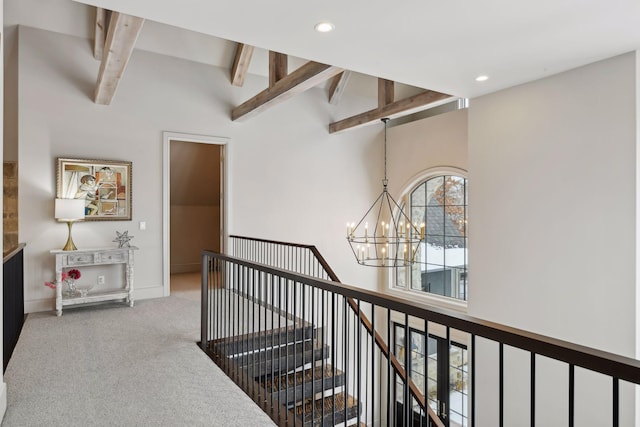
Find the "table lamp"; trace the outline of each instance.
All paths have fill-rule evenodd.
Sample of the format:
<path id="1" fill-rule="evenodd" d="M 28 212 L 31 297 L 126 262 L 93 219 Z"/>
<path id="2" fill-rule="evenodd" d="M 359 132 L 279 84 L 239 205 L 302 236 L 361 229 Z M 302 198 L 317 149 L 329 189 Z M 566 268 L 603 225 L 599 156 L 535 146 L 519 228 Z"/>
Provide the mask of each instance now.
<path id="1" fill-rule="evenodd" d="M 68 228 L 68 239 L 62 250 L 67 251 L 75 250 L 77 249 L 72 239 L 71 231 L 72 229 L 72 224 L 77 221 L 83 220 L 85 216 L 85 199 L 73 199 L 55 198 L 55 218 L 61 222 L 67 222 Z"/>

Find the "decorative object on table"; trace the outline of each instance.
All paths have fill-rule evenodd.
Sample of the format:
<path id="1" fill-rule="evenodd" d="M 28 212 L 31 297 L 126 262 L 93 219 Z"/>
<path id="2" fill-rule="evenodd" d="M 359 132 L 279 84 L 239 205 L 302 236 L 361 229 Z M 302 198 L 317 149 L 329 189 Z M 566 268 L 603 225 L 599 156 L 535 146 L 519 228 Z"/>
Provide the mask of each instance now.
<path id="1" fill-rule="evenodd" d="M 66 222 L 68 226 L 68 238 L 63 250 L 68 251 L 77 249 L 72 239 L 72 227 L 73 223 L 84 219 L 84 204 L 83 200 L 58 198 L 55 201 L 54 217 L 61 222 Z"/>
<path id="2" fill-rule="evenodd" d="M 76 282 L 81 276 L 81 272 L 77 269 L 72 269 L 67 272 L 61 272 L 61 281 L 60 286 L 65 285 L 64 295 L 68 297 L 72 297 L 77 296 L 78 288 Z M 55 281 L 46 281 L 44 285 L 53 289 L 57 289 L 58 283 Z"/>
<path id="3" fill-rule="evenodd" d="M 128 230 L 121 233 L 117 231 L 116 230 L 117 237 L 112 241 L 118 243 L 118 247 L 121 248 L 129 248 L 130 246 L 129 241 L 135 236 L 129 236 L 128 234 Z"/>
<path id="4" fill-rule="evenodd" d="M 132 220 L 132 162 L 104 160 L 89 160 L 62 158 L 57 158 L 57 197 L 82 200 L 84 204 L 84 219 L 89 220 Z"/>
<path id="5" fill-rule="evenodd" d="M 81 297 L 85 297 L 88 295 L 89 291 L 95 287 L 95 284 L 89 283 L 87 284 L 76 284 L 76 291 L 77 291 L 76 295 Z"/>
<path id="6" fill-rule="evenodd" d="M 383 118 L 384 128 L 384 175 L 382 192 L 358 223 L 352 222 L 347 224 L 347 239 L 358 263 L 362 265 L 378 267 L 402 267 L 410 265 L 415 262 L 420 246 L 420 242 L 424 239 L 425 223 L 418 225 L 414 224 L 404 212 L 403 207 L 398 204 L 388 192 L 387 165 L 387 126 L 388 118 Z"/>

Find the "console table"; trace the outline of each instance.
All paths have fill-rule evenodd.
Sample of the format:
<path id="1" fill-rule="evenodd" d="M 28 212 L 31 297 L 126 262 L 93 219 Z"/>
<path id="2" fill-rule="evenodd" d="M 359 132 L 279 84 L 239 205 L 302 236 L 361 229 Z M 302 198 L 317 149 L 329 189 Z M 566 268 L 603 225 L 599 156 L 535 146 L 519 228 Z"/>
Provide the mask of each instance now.
<path id="1" fill-rule="evenodd" d="M 53 250 L 49 252 L 55 255 L 56 267 L 56 308 L 57 316 L 61 316 L 63 307 L 68 306 L 124 299 L 132 308 L 134 304 L 133 291 L 133 263 L 134 259 L 133 252 L 139 248 L 133 246 L 121 248 L 105 248 L 74 250 L 74 251 Z M 124 288 L 120 289 L 90 293 L 83 296 L 63 296 L 62 271 L 67 269 L 85 266 L 106 265 L 108 264 L 123 264 L 125 271 Z"/>

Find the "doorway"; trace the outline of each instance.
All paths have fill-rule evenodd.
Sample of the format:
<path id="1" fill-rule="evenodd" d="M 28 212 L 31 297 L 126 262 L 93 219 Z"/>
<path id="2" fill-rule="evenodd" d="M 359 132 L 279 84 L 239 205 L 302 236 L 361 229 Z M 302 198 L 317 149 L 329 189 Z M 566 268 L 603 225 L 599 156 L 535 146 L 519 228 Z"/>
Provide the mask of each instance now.
<path id="1" fill-rule="evenodd" d="M 165 147 L 164 153 L 165 159 L 164 212 L 163 225 L 164 259 L 163 263 L 164 295 L 167 296 L 173 292 L 187 292 L 198 296 L 201 283 L 201 253 L 204 249 L 220 252 L 224 251 L 225 221 L 225 148 L 228 139 L 185 134 L 164 133 Z"/>
<path id="2" fill-rule="evenodd" d="M 426 396 L 428 404 L 439 417 L 443 424 L 448 427 L 464 427 L 469 425 L 469 377 L 468 350 L 466 345 L 429 333 L 425 348 L 425 335 L 423 331 L 408 328 L 409 340 L 405 338 L 405 325 L 394 323 L 394 352 L 400 363 L 404 364 L 405 349 L 410 348 L 408 373 L 418 388 L 427 391 Z M 429 424 L 425 418 L 420 416 L 420 407 L 413 401 L 413 414 L 410 420 L 405 420 L 404 404 L 406 397 L 404 391 L 403 383 L 396 381 L 395 385 L 396 407 L 396 417 L 397 425 L 425 426 Z"/>

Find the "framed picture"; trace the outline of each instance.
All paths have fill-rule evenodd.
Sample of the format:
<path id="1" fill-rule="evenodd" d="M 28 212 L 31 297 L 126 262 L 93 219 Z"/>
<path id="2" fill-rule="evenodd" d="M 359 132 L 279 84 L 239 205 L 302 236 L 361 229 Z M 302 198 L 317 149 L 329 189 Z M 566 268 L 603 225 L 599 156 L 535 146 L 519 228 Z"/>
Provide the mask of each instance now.
<path id="1" fill-rule="evenodd" d="M 132 220 L 132 162 L 104 160 L 87 160 L 79 159 L 57 158 L 57 198 L 68 198 L 83 199 L 85 203 L 85 220 Z"/>

